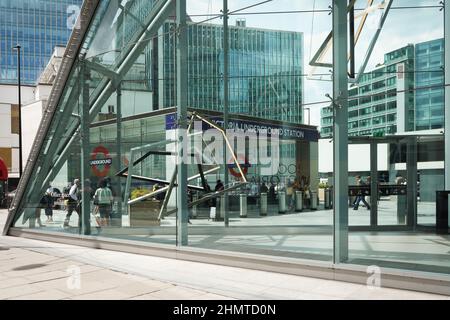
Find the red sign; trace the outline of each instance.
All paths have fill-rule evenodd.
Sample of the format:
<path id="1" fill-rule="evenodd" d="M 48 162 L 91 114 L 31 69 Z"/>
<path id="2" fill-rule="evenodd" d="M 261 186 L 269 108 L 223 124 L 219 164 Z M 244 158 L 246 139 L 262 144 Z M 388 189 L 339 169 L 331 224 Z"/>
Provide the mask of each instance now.
<path id="1" fill-rule="evenodd" d="M 109 151 L 106 147 L 102 146 L 97 146 L 93 151 L 91 158 L 90 164 L 94 173 L 95 176 L 99 177 L 103 177 L 107 176 L 111 167 L 112 161 L 111 157 L 110 156 Z"/>
<path id="2" fill-rule="evenodd" d="M 8 172 L 7 167 L 2 158 L 0 158 L 0 181 L 7 181 L 8 179 Z"/>
<path id="3" fill-rule="evenodd" d="M 234 159 L 230 159 L 230 162 L 233 162 L 228 164 L 229 171 L 231 175 L 238 178 L 242 178 L 242 176 L 235 162 L 234 163 Z M 250 168 L 251 166 L 247 158 L 242 156 L 240 156 L 241 159 L 244 160 L 244 163 L 240 163 L 241 168 L 244 175 L 244 176 L 247 174 L 249 166 Z"/>

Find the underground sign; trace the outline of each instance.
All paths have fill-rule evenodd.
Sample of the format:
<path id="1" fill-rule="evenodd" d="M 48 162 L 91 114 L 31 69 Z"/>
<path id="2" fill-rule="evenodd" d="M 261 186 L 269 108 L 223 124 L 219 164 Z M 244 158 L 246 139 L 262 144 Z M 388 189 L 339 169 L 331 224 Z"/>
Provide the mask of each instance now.
<path id="1" fill-rule="evenodd" d="M 230 159 L 229 163 L 230 162 L 233 162 L 228 164 L 229 171 L 232 176 L 239 178 L 243 177 L 242 176 L 235 162 L 234 163 L 234 159 Z M 244 163 L 240 163 L 241 168 L 244 175 L 244 176 L 247 174 L 249 166 L 250 168 L 251 166 L 251 165 L 246 157 L 238 157 L 244 160 Z"/>
<path id="2" fill-rule="evenodd" d="M 94 175 L 98 177 L 103 177 L 107 176 L 111 167 L 112 162 L 112 158 L 110 156 L 108 149 L 103 146 L 97 146 L 93 151 L 90 162 L 90 165 L 92 168 Z"/>

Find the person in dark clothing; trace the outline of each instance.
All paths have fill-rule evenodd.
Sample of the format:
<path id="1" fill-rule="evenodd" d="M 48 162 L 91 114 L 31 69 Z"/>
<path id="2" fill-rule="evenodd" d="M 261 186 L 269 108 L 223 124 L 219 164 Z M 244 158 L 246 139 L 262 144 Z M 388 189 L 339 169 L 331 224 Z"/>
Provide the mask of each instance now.
<path id="1" fill-rule="evenodd" d="M 217 180 L 217 182 L 214 190 L 215 192 L 219 191 L 223 191 L 224 190 L 224 186 L 221 180 Z"/>
<path id="2" fill-rule="evenodd" d="M 260 193 L 268 193 L 269 190 L 265 183 L 263 182 L 260 188 Z"/>
<path id="3" fill-rule="evenodd" d="M 275 186 L 272 182 L 269 188 L 268 194 L 268 198 L 271 204 L 272 203 L 276 203 L 276 199 Z"/>
<path id="4" fill-rule="evenodd" d="M 358 210 L 359 204 L 362 201 L 368 210 L 370 210 L 370 205 L 366 202 L 364 193 L 361 190 L 361 192 L 357 197 L 355 201 L 353 210 Z M 367 184 L 362 180 L 361 176 L 356 176 L 356 185 L 359 186 L 363 186 Z"/>

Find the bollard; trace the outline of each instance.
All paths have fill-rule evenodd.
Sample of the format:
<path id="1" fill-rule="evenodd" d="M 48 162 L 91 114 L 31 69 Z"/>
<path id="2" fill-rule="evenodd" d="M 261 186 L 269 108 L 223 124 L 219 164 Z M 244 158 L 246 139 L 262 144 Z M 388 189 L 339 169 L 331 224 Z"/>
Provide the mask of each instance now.
<path id="1" fill-rule="evenodd" d="M 324 191 L 324 208 L 326 209 L 330 209 L 332 208 L 331 203 L 331 190 L 328 188 L 327 187 Z"/>
<path id="2" fill-rule="evenodd" d="M 301 212 L 303 209 L 303 192 L 301 191 L 296 191 L 295 194 L 296 198 L 295 199 L 295 205 L 296 203 L 295 211 L 297 212 Z"/>
<path id="3" fill-rule="evenodd" d="M 224 194 L 220 196 L 219 201 L 219 212 L 220 218 L 222 221 L 225 217 L 225 196 Z"/>
<path id="4" fill-rule="evenodd" d="M 282 213 L 286 213 L 287 209 L 286 202 L 286 193 L 284 191 L 280 191 L 278 194 L 279 209 L 279 213 L 284 214 Z"/>
<path id="5" fill-rule="evenodd" d="M 406 224 L 407 206 L 407 196 L 405 195 L 400 195 L 400 193 L 397 197 L 397 224 L 402 225 Z"/>
<path id="6" fill-rule="evenodd" d="M 310 198 L 311 204 L 310 209 L 313 210 L 317 210 L 317 191 L 311 191 L 311 200 Z"/>
<path id="7" fill-rule="evenodd" d="M 240 194 L 240 217 L 242 218 L 246 218 L 247 216 L 247 198 L 246 194 Z"/>
<path id="8" fill-rule="evenodd" d="M 261 193 L 260 196 L 260 215 L 263 216 L 267 216 L 268 203 L 267 202 L 267 193 Z"/>
<path id="9" fill-rule="evenodd" d="M 197 205 L 194 205 L 192 208 L 192 218 L 195 219 L 197 218 L 198 214 L 197 209 Z M 199 194 L 195 193 L 193 195 L 193 202 L 196 202 L 198 199 L 198 195 Z"/>

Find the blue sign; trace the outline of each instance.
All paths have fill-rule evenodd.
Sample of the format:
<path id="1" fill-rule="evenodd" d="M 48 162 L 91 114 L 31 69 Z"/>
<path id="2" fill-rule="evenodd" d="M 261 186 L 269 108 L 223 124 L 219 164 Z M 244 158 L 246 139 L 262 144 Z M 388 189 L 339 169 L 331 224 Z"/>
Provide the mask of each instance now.
<path id="1" fill-rule="evenodd" d="M 281 140 L 303 140 L 317 142 L 319 138 L 319 133 L 316 129 L 301 128 L 287 127 L 275 124 L 268 125 L 253 121 L 238 120 L 230 119 L 228 125 L 228 130 L 240 131 L 246 133 L 261 134 L 271 136 L 277 134 Z M 176 114 L 168 114 L 166 117 L 166 130 L 177 129 L 177 123 Z M 223 128 L 223 120 L 218 117 L 208 118 L 217 125 Z M 203 122 L 202 130 L 207 130 L 211 128 L 210 126 Z"/>

